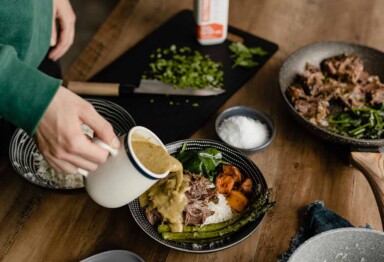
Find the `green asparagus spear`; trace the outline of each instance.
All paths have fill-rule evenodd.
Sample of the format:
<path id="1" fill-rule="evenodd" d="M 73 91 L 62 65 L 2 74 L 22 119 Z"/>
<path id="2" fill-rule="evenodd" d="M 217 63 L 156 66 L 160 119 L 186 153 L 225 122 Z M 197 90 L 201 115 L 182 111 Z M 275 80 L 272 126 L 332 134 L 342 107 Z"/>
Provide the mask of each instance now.
<path id="1" fill-rule="evenodd" d="M 261 208 L 253 211 L 250 215 L 240 220 L 234 224 L 221 229 L 216 231 L 202 232 L 182 232 L 178 233 L 170 232 L 166 232 L 162 233 L 162 238 L 165 240 L 171 240 L 175 241 L 180 240 L 180 241 L 185 240 L 190 240 L 194 239 L 197 240 L 211 238 L 222 237 L 235 232 L 247 224 L 253 221 L 258 217 L 266 212 L 274 206 L 276 202 L 270 202 L 265 205 Z"/>
<path id="2" fill-rule="evenodd" d="M 203 226 L 183 226 L 183 231 L 181 232 L 202 232 L 215 231 L 226 227 L 238 221 L 241 217 L 242 216 L 237 216 L 236 218 L 230 219 L 226 221 L 221 222 L 212 224 L 208 224 Z M 169 232 L 170 230 L 168 225 L 163 224 L 158 226 L 158 232 L 161 233 L 165 232 Z"/>
<path id="3" fill-rule="evenodd" d="M 242 214 L 232 219 L 225 221 L 217 223 L 204 225 L 205 226 L 183 226 L 183 231 L 181 232 L 203 232 L 216 231 L 223 228 L 227 227 L 235 223 L 245 216 L 252 212 L 252 210 L 255 210 L 265 204 L 268 199 L 270 194 L 270 190 L 266 190 L 264 194 L 259 194 L 255 203 L 247 208 Z M 165 224 L 162 224 L 158 226 L 158 231 L 159 233 L 168 232 L 170 231 L 169 226 Z"/>

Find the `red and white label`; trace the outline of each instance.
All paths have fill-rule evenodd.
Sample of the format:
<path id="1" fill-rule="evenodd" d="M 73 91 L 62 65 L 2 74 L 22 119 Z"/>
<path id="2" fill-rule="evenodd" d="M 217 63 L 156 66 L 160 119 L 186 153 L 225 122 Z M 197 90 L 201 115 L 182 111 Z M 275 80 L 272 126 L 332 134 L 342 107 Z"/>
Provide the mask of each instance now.
<path id="1" fill-rule="evenodd" d="M 212 39 L 219 38 L 223 36 L 223 25 L 219 24 L 210 24 L 206 25 L 201 25 L 197 27 L 197 37 L 200 39 Z"/>

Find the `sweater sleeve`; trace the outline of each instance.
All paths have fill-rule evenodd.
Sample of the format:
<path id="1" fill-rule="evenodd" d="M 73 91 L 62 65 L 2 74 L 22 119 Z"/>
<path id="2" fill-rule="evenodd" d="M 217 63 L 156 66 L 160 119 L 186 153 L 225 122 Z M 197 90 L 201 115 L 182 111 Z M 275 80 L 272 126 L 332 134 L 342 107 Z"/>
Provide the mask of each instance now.
<path id="1" fill-rule="evenodd" d="M 29 135 L 33 134 L 49 104 L 61 84 L 61 80 L 53 78 L 28 65 L 19 59 L 15 50 L 12 46 L 4 45 L 0 44 L 0 115 L 17 126 L 24 129 Z"/>

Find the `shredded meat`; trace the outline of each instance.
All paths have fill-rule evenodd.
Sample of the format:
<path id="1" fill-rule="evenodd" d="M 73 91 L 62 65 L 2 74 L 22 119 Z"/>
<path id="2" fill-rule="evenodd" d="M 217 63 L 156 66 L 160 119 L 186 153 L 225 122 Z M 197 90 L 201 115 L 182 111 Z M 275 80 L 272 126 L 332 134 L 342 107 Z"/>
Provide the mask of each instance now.
<path id="1" fill-rule="evenodd" d="M 184 224 L 187 225 L 202 225 L 207 218 L 215 213 L 208 208 L 208 202 L 218 202 L 218 192 L 216 187 L 212 187 L 212 183 L 207 179 L 201 175 L 193 174 L 189 174 L 190 178 L 190 187 L 189 191 L 185 192 L 187 199 L 187 203 L 183 210 Z M 149 222 L 153 225 L 161 223 L 163 219 L 161 214 L 155 209 L 151 209 L 147 207 L 145 211 L 146 216 Z"/>
<path id="2" fill-rule="evenodd" d="M 304 71 L 287 90 L 287 94 L 298 113 L 303 116 L 316 125 L 324 126 L 328 126 L 326 118 L 330 113 L 329 105 L 337 103 L 345 110 L 364 107 L 369 105 L 374 106 L 384 103 L 384 86 L 377 76 L 369 75 L 364 69 L 360 56 L 343 54 L 339 56 L 333 57 L 326 59 L 317 67 L 307 63 L 305 66 Z"/>
<path id="3" fill-rule="evenodd" d="M 188 199 L 187 205 L 185 206 L 183 211 L 184 217 L 184 225 L 198 225 L 203 224 L 206 218 L 214 214 L 214 212 L 207 208 L 210 201 L 217 201 L 218 193 L 216 188 L 211 186 L 211 182 L 207 179 L 200 175 L 190 174 L 190 190 L 185 193 Z"/>
<path id="4" fill-rule="evenodd" d="M 324 85 L 324 76 L 320 69 L 321 68 L 319 68 L 307 63 L 301 80 L 303 84 L 307 89 L 310 95 L 316 95 L 321 92 L 321 90 Z"/>
<path id="5" fill-rule="evenodd" d="M 189 200 L 191 199 L 195 199 L 204 200 L 208 201 L 217 197 L 217 189 L 215 188 L 211 188 L 211 182 L 203 176 L 195 174 L 190 174 L 190 190 L 185 193 L 185 194 Z"/>
<path id="6" fill-rule="evenodd" d="M 335 76 L 337 78 L 349 81 L 353 83 L 357 83 L 357 82 L 364 70 L 362 62 L 360 57 L 355 55 L 347 55 L 343 54 L 343 55 L 330 58 L 323 61 L 322 66 L 325 72 Z"/>
<path id="7" fill-rule="evenodd" d="M 384 103 L 384 88 L 382 88 L 374 90 L 371 94 L 372 98 L 370 103 L 373 104 L 377 104 Z"/>
<path id="8" fill-rule="evenodd" d="M 207 206 L 201 204 L 201 202 L 197 201 L 191 201 L 184 209 L 185 218 L 184 220 L 184 224 L 187 225 L 198 225 L 203 224 L 206 218 L 214 214 L 214 212 L 210 210 Z"/>
<path id="9" fill-rule="evenodd" d="M 162 220 L 162 215 L 156 210 L 158 209 L 152 209 L 146 208 L 145 212 L 146 214 L 146 216 L 149 222 L 153 225 L 160 223 Z"/>

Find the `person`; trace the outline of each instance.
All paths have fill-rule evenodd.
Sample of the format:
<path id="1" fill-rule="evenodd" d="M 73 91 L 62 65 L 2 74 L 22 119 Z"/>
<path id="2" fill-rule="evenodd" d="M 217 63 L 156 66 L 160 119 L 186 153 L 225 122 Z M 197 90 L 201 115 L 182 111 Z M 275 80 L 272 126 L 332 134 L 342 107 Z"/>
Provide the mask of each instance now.
<path id="1" fill-rule="evenodd" d="M 0 116 L 17 126 L 22 128 L 30 135 L 35 136 L 39 149 L 51 166 L 58 171 L 73 174 L 79 168 L 90 171 L 96 170 L 98 166 L 106 160 L 108 155 L 107 151 L 94 143 L 82 133 L 82 124 L 86 124 L 94 130 L 94 134 L 106 143 L 115 148 L 119 147 L 120 143 L 113 130 L 111 124 L 98 114 L 91 104 L 62 86 L 62 81 L 40 72 L 37 68 L 51 47 L 48 56 L 54 62 L 64 55 L 73 42 L 75 30 L 75 16 L 69 0 L 0 0 Z"/>

